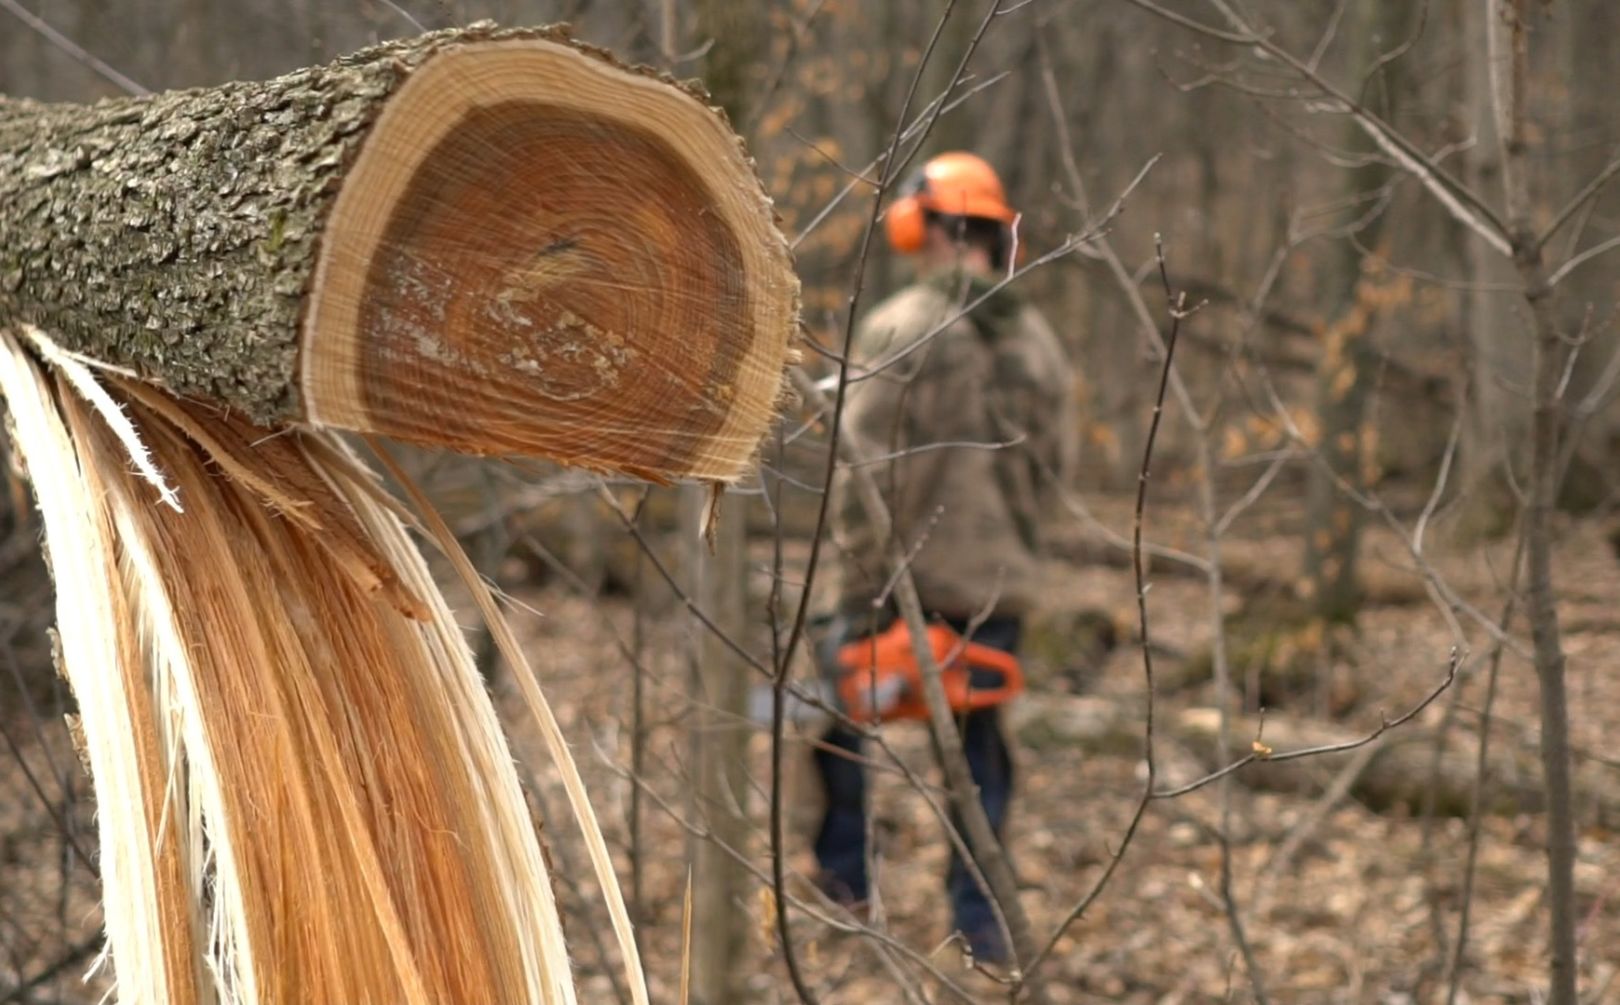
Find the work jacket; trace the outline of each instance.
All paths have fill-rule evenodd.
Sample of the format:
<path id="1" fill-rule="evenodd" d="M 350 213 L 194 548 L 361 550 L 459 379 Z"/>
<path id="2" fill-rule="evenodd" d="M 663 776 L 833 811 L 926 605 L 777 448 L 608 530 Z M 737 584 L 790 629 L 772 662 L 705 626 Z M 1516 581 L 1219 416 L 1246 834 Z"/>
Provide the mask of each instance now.
<path id="1" fill-rule="evenodd" d="M 1038 597 L 1042 509 L 1054 479 L 1067 478 L 1078 431 L 1071 372 L 1057 338 L 1041 314 L 1008 287 L 987 296 L 993 281 L 949 272 L 910 285 L 874 308 L 858 327 L 853 344 L 851 374 L 844 424 L 892 518 L 894 535 L 927 612 L 956 617 L 1024 614 Z M 840 610 L 858 622 L 893 589 L 892 540 L 879 538 L 879 524 L 865 508 L 847 467 L 836 482 L 834 542 L 841 557 Z"/>

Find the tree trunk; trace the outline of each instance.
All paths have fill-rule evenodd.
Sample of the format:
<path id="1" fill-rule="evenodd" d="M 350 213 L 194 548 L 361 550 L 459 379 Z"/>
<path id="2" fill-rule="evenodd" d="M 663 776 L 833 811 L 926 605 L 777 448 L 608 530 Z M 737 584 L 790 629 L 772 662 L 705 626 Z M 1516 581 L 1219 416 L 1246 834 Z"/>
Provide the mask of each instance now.
<path id="1" fill-rule="evenodd" d="M 1527 562 L 1526 612 L 1532 637 L 1541 708 L 1541 755 L 1546 796 L 1549 933 L 1549 1002 L 1553 1005 L 1577 1005 L 1578 947 L 1574 874 L 1576 851 L 1566 667 L 1552 577 L 1553 515 L 1560 476 L 1562 397 L 1561 379 L 1567 350 L 1554 313 L 1553 291 L 1535 225 L 1530 180 L 1528 112 L 1530 4 L 1525 0 L 1490 5 L 1487 27 L 1493 101 L 1501 147 L 1504 195 L 1513 253 L 1528 322 L 1525 333 L 1531 345 L 1532 401 L 1530 464 L 1525 534 Z"/>
<path id="2" fill-rule="evenodd" d="M 1346 196 L 1358 200 L 1350 211 L 1352 218 L 1379 209 L 1356 233 L 1357 241 L 1343 240 L 1337 259 L 1339 275 L 1333 278 L 1343 291 L 1340 313 L 1328 327 L 1318 372 L 1317 417 L 1321 434 L 1318 450 L 1333 476 L 1359 490 L 1369 481 L 1370 454 L 1376 449 L 1367 414 L 1378 371 L 1374 337 L 1384 298 L 1375 258 L 1361 249 L 1376 249 L 1390 211 L 1369 202 L 1388 178 L 1389 169 L 1371 157 L 1373 145 L 1353 119 L 1345 125 L 1349 149 L 1369 155 L 1369 163 L 1345 173 Z M 1325 623 L 1353 623 L 1361 602 L 1355 573 L 1365 511 L 1351 501 L 1328 472 L 1314 466 L 1309 477 L 1305 563 L 1314 614 Z M 1406 6 L 1384 0 L 1352 7 L 1346 26 L 1350 73 L 1360 78 L 1398 38 Z M 1397 60 L 1385 66 L 1367 90 L 1382 97 L 1380 114 L 1390 122 L 1400 85 Z"/>
<path id="3" fill-rule="evenodd" d="M 693 739 L 695 797 L 711 835 L 693 849 L 692 1002 L 696 1005 L 730 1005 L 747 1000 L 746 969 L 737 965 L 747 951 L 751 926 L 747 900 L 753 879 L 731 851 L 746 849 L 752 827 L 748 812 L 750 787 L 747 766 L 749 669 L 719 638 L 694 623 L 700 639 L 696 652 L 700 707 Z M 687 490 L 682 509 L 696 517 L 683 521 L 683 532 L 692 536 L 694 597 L 718 627 L 739 643 L 746 644 L 748 617 L 746 514 L 741 503 L 715 526 L 712 554 L 696 532 L 711 501 L 700 487 Z M 702 0 L 696 5 L 700 32 L 710 44 L 704 63 L 705 81 L 734 123 L 749 121 L 748 96 L 754 88 L 750 76 L 765 38 L 762 7 L 728 0 Z"/>
<path id="4" fill-rule="evenodd" d="M 1472 532 L 1493 536 L 1509 531 L 1517 506 L 1511 486 L 1524 468 L 1527 418 L 1523 391 L 1517 387 L 1530 366 L 1530 348 L 1523 337 L 1522 302 L 1511 290 L 1517 278 L 1512 263 L 1467 228 L 1461 233 L 1470 288 L 1463 295 L 1463 330 L 1467 332 L 1470 392 L 1467 399 L 1467 419 L 1459 450 L 1459 471 L 1465 524 Z M 1501 191 L 1501 148 L 1492 107 L 1490 62 L 1487 50 L 1487 21 L 1494 15 L 1491 6 L 1478 0 L 1462 0 L 1463 51 L 1469 55 L 1466 75 L 1467 133 L 1478 138 L 1463 155 L 1467 185 L 1476 193 L 1496 193 Z"/>
<path id="5" fill-rule="evenodd" d="M 732 852 L 747 850 L 752 826 L 748 814 L 750 788 L 747 769 L 749 670 L 717 636 L 693 619 L 696 716 L 691 737 L 693 800 L 708 833 L 691 844 L 693 903 L 691 1001 L 696 1005 L 729 1005 L 746 1000 L 745 968 L 738 966 L 748 947 L 751 876 Z M 695 533 L 707 504 L 700 489 L 687 488 L 683 500 L 683 531 L 691 536 L 691 596 L 719 628 L 741 643 L 746 639 L 746 526 L 741 513 L 732 513 L 716 527 L 714 554 L 707 554 L 703 537 Z"/>
<path id="6" fill-rule="evenodd" d="M 31 322 L 76 353 L 247 415 L 262 426 L 295 423 L 360 430 L 472 453 L 534 454 L 656 478 L 736 478 L 774 409 L 796 311 L 797 283 L 765 197 L 740 144 L 700 94 L 571 42 L 561 29 L 496 30 L 481 25 L 388 44 L 273 80 L 73 106 L 0 98 L 0 324 Z"/>

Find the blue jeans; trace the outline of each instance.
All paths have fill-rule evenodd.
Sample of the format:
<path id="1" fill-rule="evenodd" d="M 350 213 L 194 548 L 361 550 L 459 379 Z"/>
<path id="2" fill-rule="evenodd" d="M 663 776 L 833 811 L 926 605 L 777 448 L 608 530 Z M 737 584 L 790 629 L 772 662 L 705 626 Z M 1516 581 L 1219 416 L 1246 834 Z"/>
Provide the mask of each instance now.
<path id="1" fill-rule="evenodd" d="M 836 724 L 823 737 L 813 755 L 826 795 L 826 811 L 813 846 L 828 890 L 853 902 L 867 899 L 865 777 L 862 768 L 861 735 Z M 1013 762 L 1000 727 L 999 708 L 992 707 L 959 715 L 964 752 L 989 822 L 999 837 L 1003 832 L 1013 785 Z M 953 850 L 947 880 L 956 927 L 974 941 L 999 938 L 991 906 L 958 855 Z M 991 617 L 971 635 L 972 641 L 1016 654 L 1022 622 L 1014 617 Z M 966 632 L 966 620 L 944 618 L 957 632 Z M 960 835 L 966 832 L 952 811 L 951 824 Z"/>

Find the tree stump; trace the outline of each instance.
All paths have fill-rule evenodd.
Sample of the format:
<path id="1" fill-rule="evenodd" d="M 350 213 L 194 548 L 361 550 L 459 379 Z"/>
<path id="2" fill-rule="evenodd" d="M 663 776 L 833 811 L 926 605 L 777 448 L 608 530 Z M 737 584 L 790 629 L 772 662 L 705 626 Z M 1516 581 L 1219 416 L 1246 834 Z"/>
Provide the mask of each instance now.
<path id="1" fill-rule="evenodd" d="M 749 460 L 778 402 L 799 296 L 788 253 L 751 163 L 721 114 L 697 91 L 570 41 L 561 29 L 500 30 L 478 26 L 388 44 L 273 80 L 73 106 L 0 99 L 0 324 L 31 322 L 73 353 L 229 408 L 264 426 L 295 424 L 364 431 L 475 454 L 533 455 L 651 478 L 734 479 Z"/>

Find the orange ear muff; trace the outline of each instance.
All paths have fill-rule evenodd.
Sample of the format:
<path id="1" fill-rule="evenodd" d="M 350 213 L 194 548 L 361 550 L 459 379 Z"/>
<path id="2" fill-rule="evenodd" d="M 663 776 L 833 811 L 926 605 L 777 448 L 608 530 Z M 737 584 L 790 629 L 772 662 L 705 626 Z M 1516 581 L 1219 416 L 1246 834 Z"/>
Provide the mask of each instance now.
<path id="1" fill-rule="evenodd" d="M 889 208 L 885 216 L 885 228 L 889 244 L 895 251 L 906 254 L 912 254 L 921 250 L 926 241 L 926 212 L 922 200 L 916 195 L 909 195 L 895 201 Z"/>

